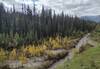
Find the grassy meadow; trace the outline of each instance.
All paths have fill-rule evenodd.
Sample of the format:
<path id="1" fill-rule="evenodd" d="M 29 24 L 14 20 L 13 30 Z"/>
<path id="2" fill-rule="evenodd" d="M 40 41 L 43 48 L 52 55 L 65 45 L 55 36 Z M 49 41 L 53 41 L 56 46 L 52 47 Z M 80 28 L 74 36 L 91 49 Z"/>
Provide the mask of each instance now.
<path id="1" fill-rule="evenodd" d="M 100 30 L 98 26 L 97 29 L 93 32 L 91 33 L 90 38 L 92 41 L 96 43 L 95 46 L 96 47 L 91 47 L 91 45 L 89 44 L 87 44 L 83 47 L 85 47 L 85 49 L 82 53 L 74 55 L 76 56 L 74 57 L 73 58 L 71 61 L 67 61 L 65 60 L 63 64 L 59 64 L 56 68 L 57 69 L 100 69 Z"/>

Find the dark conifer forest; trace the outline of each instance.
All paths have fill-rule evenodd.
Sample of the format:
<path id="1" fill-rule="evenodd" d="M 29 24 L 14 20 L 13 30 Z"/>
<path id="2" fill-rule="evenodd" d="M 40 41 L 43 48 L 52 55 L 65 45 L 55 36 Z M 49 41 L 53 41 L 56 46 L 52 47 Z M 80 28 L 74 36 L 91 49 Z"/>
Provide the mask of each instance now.
<path id="1" fill-rule="evenodd" d="M 87 33 L 92 31 L 95 27 L 96 26 L 94 22 L 82 20 L 77 17 L 78 16 L 74 17 L 66 15 L 62 12 L 61 14 L 57 14 L 53 11 L 51 10 L 53 9 L 45 9 L 43 6 L 41 12 L 39 13 L 36 12 L 37 10 L 34 5 L 33 9 L 31 9 L 28 5 L 27 8 L 24 8 L 24 6 L 22 6 L 22 12 L 17 12 L 15 8 L 14 7 L 9 11 L 5 10 L 4 6 L 2 5 L 4 4 L 0 4 L 0 46 L 4 48 L 10 47 L 14 47 L 23 45 L 30 44 L 34 41 L 37 41 L 46 37 L 54 36 L 59 35 L 63 37 L 66 36 L 73 36 L 74 34 L 78 35 L 80 33 Z"/>

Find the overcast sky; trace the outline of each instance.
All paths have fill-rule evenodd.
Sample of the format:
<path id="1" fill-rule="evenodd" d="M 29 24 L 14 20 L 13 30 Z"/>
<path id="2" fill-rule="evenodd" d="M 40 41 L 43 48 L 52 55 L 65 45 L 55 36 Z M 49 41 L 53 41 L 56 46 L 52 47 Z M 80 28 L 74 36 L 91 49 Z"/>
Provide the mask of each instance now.
<path id="1" fill-rule="evenodd" d="M 46 8 L 52 8 L 50 9 L 56 10 L 57 13 L 61 12 L 62 11 L 63 11 L 67 14 L 75 15 L 79 16 L 92 15 L 100 15 L 100 0 L 0 0 L 0 2 L 4 3 L 5 7 L 10 8 L 11 8 L 13 4 L 15 5 L 17 10 L 20 10 L 21 6 L 21 4 L 25 4 L 30 6 L 31 8 L 35 2 L 37 8 L 40 9 L 43 4 Z"/>

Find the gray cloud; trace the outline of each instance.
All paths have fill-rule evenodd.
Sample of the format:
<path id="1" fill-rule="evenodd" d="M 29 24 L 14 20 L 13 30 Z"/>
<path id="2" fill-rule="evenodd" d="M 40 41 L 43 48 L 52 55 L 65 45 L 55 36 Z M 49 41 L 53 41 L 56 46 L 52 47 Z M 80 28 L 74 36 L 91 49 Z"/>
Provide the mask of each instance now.
<path id="1" fill-rule="evenodd" d="M 39 9 L 40 9 L 42 5 L 43 5 L 48 8 L 53 8 L 51 9 L 56 10 L 57 13 L 61 13 L 59 12 L 63 11 L 67 14 L 77 15 L 77 16 L 92 15 L 100 15 L 100 0 L 0 0 L 0 2 L 4 3 L 6 6 L 11 7 L 12 5 L 13 4 L 17 6 L 17 8 L 20 8 L 20 4 L 24 3 L 25 4 L 32 6 L 33 6 L 34 1 L 36 3 L 36 7 Z"/>
<path id="2" fill-rule="evenodd" d="M 47 2 L 50 7 L 53 8 L 60 10 L 63 10 L 64 12 L 69 14 L 69 12 L 74 14 L 75 15 L 81 16 L 86 15 L 100 15 L 100 0 L 48 0 L 48 2 Z"/>

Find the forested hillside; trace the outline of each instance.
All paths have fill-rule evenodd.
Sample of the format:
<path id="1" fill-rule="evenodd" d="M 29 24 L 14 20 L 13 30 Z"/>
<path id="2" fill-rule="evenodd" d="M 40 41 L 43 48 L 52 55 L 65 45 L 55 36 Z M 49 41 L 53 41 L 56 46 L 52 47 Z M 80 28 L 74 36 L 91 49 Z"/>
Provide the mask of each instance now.
<path id="1" fill-rule="evenodd" d="M 18 8 L 16 11 L 14 4 L 13 6 L 14 7 L 9 10 L 7 9 L 2 5 L 4 4 L 0 4 L 0 69 L 47 69 L 52 65 L 61 59 L 65 58 L 69 53 L 70 55 L 70 51 L 76 48 L 76 47 L 78 43 L 79 47 L 83 45 L 81 44 L 86 44 L 83 42 L 86 42 L 90 32 L 94 31 L 94 30 L 97 25 L 97 24 L 91 21 L 86 21 L 81 19 L 76 16 L 69 16 L 63 12 L 59 14 L 57 14 L 54 10 L 50 9 L 46 9 L 44 6 L 40 11 L 35 8 L 35 4 L 33 7 L 33 9 L 26 5 L 22 4 L 22 11 L 18 12 Z M 76 51 L 80 51 L 80 48 L 79 50 Z M 87 36 L 84 35 L 88 34 L 87 35 Z"/>
<path id="2" fill-rule="evenodd" d="M 13 9 L 10 10 L 10 11 L 4 9 L 4 8 L 3 4 L 0 4 L 0 46 L 4 48 L 11 47 L 17 47 L 23 45 L 32 44 L 33 41 L 37 41 L 44 38 L 45 37 L 54 36 L 59 35 L 64 37 L 65 36 L 73 36 L 78 35 L 82 33 L 85 33 L 90 32 L 95 28 L 95 24 L 89 21 L 81 20 L 77 17 L 71 17 L 67 15 L 66 15 L 62 12 L 61 14 L 57 14 L 50 9 L 45 9 L 43 6 L 41 12 L 39 13 L 35 12 L 38 10 L 35 7 L 35 5 L 31 10 L 29 6 L 22 5 L 22 12 L 17 12 L 15 8 L 14 7 L 13 5 Z"/>

